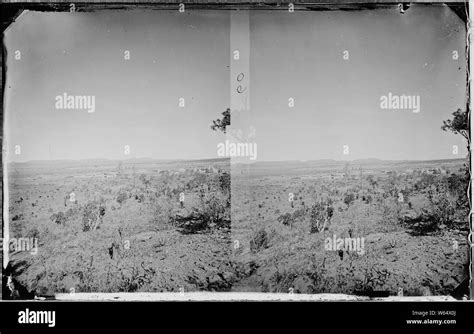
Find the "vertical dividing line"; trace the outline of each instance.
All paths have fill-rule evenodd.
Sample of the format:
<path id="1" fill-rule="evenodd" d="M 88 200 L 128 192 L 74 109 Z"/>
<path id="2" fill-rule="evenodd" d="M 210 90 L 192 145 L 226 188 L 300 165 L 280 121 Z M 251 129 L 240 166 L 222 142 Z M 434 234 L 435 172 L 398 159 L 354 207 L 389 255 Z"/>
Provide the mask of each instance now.
<path id="1" fill-rule="evenodd" d="M 230 45 L 231 51 L 230 58 L 230 83 L 231 115 L 237 117 L 250 111 L 249 77 L 250 75 L 250 39 L 249 10 L 231 10 L 230 21 Z M 233 124 L 231 118 L 231 126 Z"/>
<path id="2" fill-rule="evenodd" d="M 227 154 L 227 146 L 229 143 L 234 144 L 247 140 L 248 126 L 248 121 L 250 110 L 250 88 L 249 84 L 250 72 L 250 36 L 249 13 L 248 9 L 238 9 L 234 10 L 230 9 L 230 63 L 229 67 L 230 77 L 230 126 L 227 128 L 225 145 Z M 233 225 L 234 220 L 233 210 L 245 210 L 245 208 L 232 202 L 232 199 L 239 198 L 233 194 L 233 189 L 237 189 L 233 185 L 233 176 L 238 174 L 233 172 L 233 164 L 245 158 L 230 155 L 230 165 L 231 185 L 230 189 L 231 203 L 230 215 L 231 225 L 231 232 L 233 236 L 233 247 L 234 255 L 243 245 L 234 234 L 236 230 Z"/>

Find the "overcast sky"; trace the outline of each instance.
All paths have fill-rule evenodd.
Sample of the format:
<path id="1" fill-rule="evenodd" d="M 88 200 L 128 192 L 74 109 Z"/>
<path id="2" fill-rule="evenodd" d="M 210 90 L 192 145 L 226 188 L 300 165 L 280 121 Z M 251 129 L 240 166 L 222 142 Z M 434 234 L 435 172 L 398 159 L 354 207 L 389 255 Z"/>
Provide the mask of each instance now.
<path id="1" fill-rule="evenodd" d="M 229 104 L 229 13 L 225 11 L 157 11 L 100 11 L 93 13 L 27 13 L 11 26 L 6 35 L 6 45 L 9 53 L 7 76 L 8 82 L 6 111 L 9 117 L 6 126 L 9 150 L 13 151 L 15 145 L 21 145 L 21 155 L 9 155 L 16 161 L 50 158 L 50 146 L 53 159 L 115 158 L 146 157 L 169 159 L 213 158 L 217 156 L 216 145 L 226 137 L 210 129 L 211 120 L 219 117 Z M 65 92 L 72 95 L 95 95 L 96 112 L 55 109 L 55 97 Z M 21 60 L 13 60 L 15 50 L 22 50 Z M 124 156 L 124 145 L 130 145 L 131 155 Z M 185 98 L 185 108 L 178 107 L 180 97 Z M 125 50 L 130 50 L 130 60 L 124 60 Z"/>
<path id="2" fill-rule="evenodd" d="M 256 129 L 259 160 L 303 160 L 329 158 L 340 159 L 378 158 L 383 159 L 429 159 L 465 157 L 467 151 L 461 137 L 441 131 L 442 120 L 450 118 L 452 112 L 465 105 L 465 24 L 446 6 L 413 6 L 403 15 L 395 8 L 386 9 L 344 12 L 340 11 L 318 12 L 255 11 L 250 14 L 251 57 L 250 96 L 252 122 Z M 408 111 L 389 111 L 380 109 L 380 96 L 390 93 L 395 94 L 419 95 L 421 107 L 419 114 Z M 452 155 L 452 145 L 459 145 L 459 156 Z M 295 99 L 295 107 L 290 109 L 287 102 L 291 96 Z M 342 60 L 343 50 L 349 50 L 349 60 Z M 453 50 L 459 51 L 459 60 L 452 60 Z M 343 145 L 349 145 L 349 155 L 343 155 Z"/>
<path id="3" fill-rule="evenodd" d="M 160 159 L 193 159 L 217 157 L 216 145 L 226 137 L 209 129 L 209 124 L 229 106 L 230 24 L 228 11 L 205 11 L 187 10 L 184 14 L 174 11 L 101 11 L 93 13 L 26 13 L 8 29 L 6 36 L 7 58 L 6 114 L 5 133 L 9 151 L 13 152 L 15 145 L 21 145 L 21 155 L 10 154 L 8 160 L 66 159 L 150 157 Z M 449 118 L 452 112 L 465 105 L 465 24 L 446 6 L 413 6 L 404 14 L 400 14 L 396 8 L 345 12 L 341 11 L 320 12 L 254 11 L 250 13 L 250 125 L 256 128 L 259 160 L 357 159 L 361 158 L 412 159 L 458 158 L 466 155 L 465 144 L 460 137 L 441 131 L 442 120 Z M 380 96 L 389 94 L 420 95 L 421 112 L 380 110 Z M 95 112 L 55 109 L 55 97 L 65 92 L 71 95 L 94 95 L 96 100 Z M 459 156 L 452 155 L 452 145 L 459 145 Z M 131 156 L 123 155 L 125 144 L 131 147 Z M 15 50 L 21 50 L 21 60 L 14 60 Z M 131 60 L 124 60 L 124 50 L 130 50 Z M 295 100 L 294 108 L 287 107 L 290 96 Z M 180 97 L 185 98 L 185 108 L 178 107 Z M 349 145 L 349 155 L 343 155 L 343 145 Z M 342 60 L 344 50 L 349 51 L 349 60 Z M 459 60 L 451 59 L 454 50 L 459 52 Z"/>

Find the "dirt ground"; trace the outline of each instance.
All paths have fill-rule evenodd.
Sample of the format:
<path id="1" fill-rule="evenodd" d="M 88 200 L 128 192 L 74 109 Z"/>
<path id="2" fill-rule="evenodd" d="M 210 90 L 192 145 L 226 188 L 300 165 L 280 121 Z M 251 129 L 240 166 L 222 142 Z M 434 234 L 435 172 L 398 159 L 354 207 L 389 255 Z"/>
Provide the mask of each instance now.
<path id="1" fill-rule="evenodd" d="M 172 220 L 178 215 L 185 217 L 196 210 L 205 210 L 200 206 L 213 204 L 219 207 L 206 210 L 219 210 L 225 206 L 224 200 L 229 197 L 217 187 L 211 188 L 212 182 L 228 169 L 228 163 L 220 161 L 205 164 L 123 165 L 117 172 L 117 167 L 99 166 L 88 169 L 70 166 L 62 170 L 19 168 L 12 172 L 9 185 L 10 215 L 10 237 L 38 238 L 38 254 L 23 251 L 11 253 L 11 263 L 15 279 L 29 290 L 41 295 L 69 292 L 123 292 L 219 291 L 229 291 L 235 275 L 231 262 L 230 227 L 215 223 L 193 233 L 186 233 Z M 105 213 L 98 220 L 98 228 L 83 231 L 87 203 L 100 203 Z M 184 194 L 182 208 L 180 202 L 180 194 Z M 221 218 L 228 214 L 221 209 Z"/>
<path id="2" fill-rule="evenodd" d="M 466 211 L 455 202 L 449 220 L 435 229 L 419 233 L 418 223 L 406 220 L 434 210 L 435 201 L 426 199 L 426 190 L 421 184 L 424 174 L 416 169 L 441 168 L 461 174 L 462 161 L 444 164 L 436 162 L 419 165 L 400 165 L 396 166 L 369 164 L 348 168 L 344 166 L 290 166 L 283 164 L 256 166 L 237 166 L 232 171 L 232 238 L 239 241 L 234 251 L 238 264 L 238 281 L 233 287 L 232 291 L 286 292 L 305 293 L 339 293 L 354 294 L 375 291 L 384 291 L 392 295 L 402 294 L 408 296 L 448 295 L 467 278 L 468 248 L 467 240 L 468 228 Z M 331 198 L 334 213 L 324 230 L 311 233 L 311 204 Z M 326 250 L 326 239 L 351 237 L 364 239 L 364 254 L 351 250 Z M 280 218 L 286 214 L 296 217 L 291 225 L 285 225 Z M 447 175 L 432 175 L 431 183 L 442 182 Z M 291 192 L 294 198 L 292 207 L 288 197 Z M 346 194 L 355 194 L 349 201 Z M 399 193 L 406 194 L 401 202 Z M 390 195 L 392 184 L 396 191 Z M 449 197 L 440 190 L 441 196 Z"/>
<path id="3" fill-rule="evenodd" d="M 125 163 L 121 165 L 106 163 L 78 167 L 67 163 L 63 166 L 16 166 L 10 169 L 8 188 L 10 237 L 37 238 L 39 252 L 11 251 L 10 268 L 15 281 L 37 295 L 53 295 L 57 293 L 102 292 L 161 292 L 202 291 L 325 293 L 361 294 L 382 290 L 393 296 L 432 296 L 452 294 L 467 277 L 468 250 L 467 239 L 468 229 L 466 209 L 463 203 L 462 160 L 391 165 L 373 162 L 348 165 L 269 164 L 230 167 L 228 160 L 207 162 Z M 339 238 L 358 239 L 360 248 L 327 249 L 327 242 Z M 222 186 L 225 174 L 231 179 Z"/>

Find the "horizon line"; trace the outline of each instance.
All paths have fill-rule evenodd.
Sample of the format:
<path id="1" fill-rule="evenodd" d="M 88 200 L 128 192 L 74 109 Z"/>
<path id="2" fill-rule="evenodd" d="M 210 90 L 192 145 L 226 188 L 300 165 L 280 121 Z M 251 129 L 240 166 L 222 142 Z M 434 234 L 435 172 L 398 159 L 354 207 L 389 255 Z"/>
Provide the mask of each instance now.
<path id="1" fill-rule="evenodd" d="M 66 162 L 91 162 L 98 161 L 96 162 L 104 161 L 113 162 L 141 160 L 146 160 L 158 162 L 183 162 L 196 161 L 219 160 L 231 160 L 231 157 L 201 158 L 180 159 L 166 158 L 137 157 L 137 158 L 116 159 L 106 158 L 95 158 L 73 159 L 55 159 L 51 160 L 47 159 L 36 159 L 24 161 L 14 161 L 4 162 L 4 164 L 19 164 L 36 163 L 40 162 L 43 163 Z M 344 159 L 325 158 L 305 160 L 300 159 L 278 160 L 261 160 L 255 161 L 233 162 L 236 164 L 246 164 L 269 163 L 276 163 L 293 162 L 306 163 L 326 161 L 339 162 L 373 161 L 386 162 L 415 162 L 442 161 L 449 161 L 466 159 L 466 157 L 462 158 L 444 158 L 422 159 L 384 159 L 369 157 L 371 158 Z"/>

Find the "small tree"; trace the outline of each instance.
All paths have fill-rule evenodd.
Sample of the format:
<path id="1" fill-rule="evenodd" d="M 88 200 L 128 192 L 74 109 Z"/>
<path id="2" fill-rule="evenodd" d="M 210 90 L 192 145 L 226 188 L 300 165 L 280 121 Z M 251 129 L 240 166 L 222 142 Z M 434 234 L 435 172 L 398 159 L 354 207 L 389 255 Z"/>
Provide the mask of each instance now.
<path id="1" fill-rule="evenodd" d="M 467 142 L 468 158 L 467 164 L 465 165 L 465 169 L 466 177 L 469 177 L 470 161 L 471 156 L 470 155 L 470 131 L 469 116 L 468 111 L 462 111 L 461 109 L 457 109 L 453 114 L 453 119 L 443 121 L 443 125 L 440 127 L 444 131 L 450 131 L 456 134 L 461 134 L 465 138 Z"/>
<path id="2" fill-rule="evenodd" d="M 226 127 L 230 125 L 231 120 L 230 115 L 230 108 L 228 108 L 222 113 L 223 117 L 222 119 L 212 120 L 213 124 L 210 126 L 212 130 L 216 131 L 219 130 L 223 132 L 225 135 L 226 131 Z"/>
<path id="3" fill-rule="evenodd" d="M 447 120 L 443 121 L 443 125 L 440 127 L 444 131 L 450 131 L 456 134 L 460 134 L 467 140 L 468 150 L 469 151 L 470 140 L 469 121 L 469 116 L 467 111 L 463 111 L 459 109 L 453 113 L 453 120 Z"/>
<path id="4" fill-rule="evenodd" d="M 105 207 L 102 203 L 95 201 L 89 201 L 84 207 L 83 209 L 82 226 L 83 233 L 91 230 L 95 230 L 98 226 L 100 221 L 101 223 L 103 218 L 105 214 Z"/>

